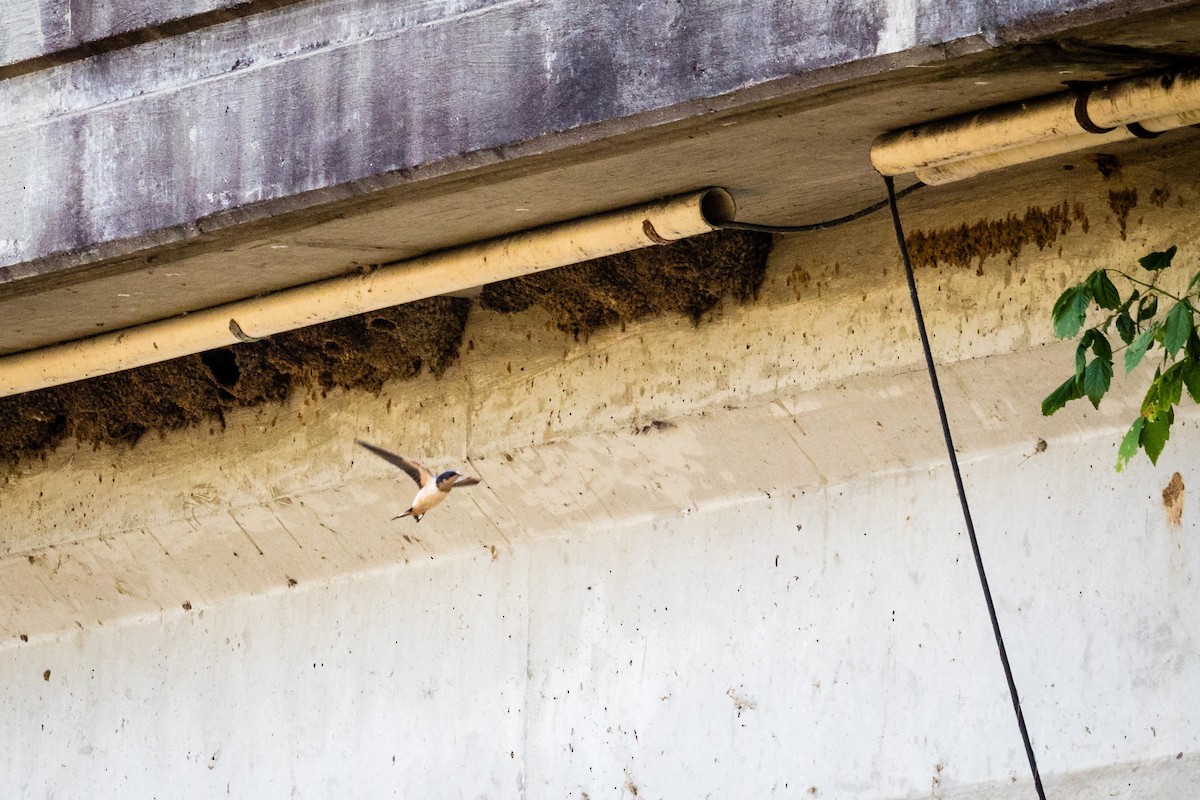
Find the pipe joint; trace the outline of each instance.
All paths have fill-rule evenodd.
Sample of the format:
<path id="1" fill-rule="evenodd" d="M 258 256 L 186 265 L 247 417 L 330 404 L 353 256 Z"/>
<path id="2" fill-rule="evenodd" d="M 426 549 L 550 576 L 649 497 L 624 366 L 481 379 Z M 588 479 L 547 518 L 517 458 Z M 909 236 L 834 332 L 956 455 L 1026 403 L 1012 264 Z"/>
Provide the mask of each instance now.
<path id="1" fill-rule="evenodd" d="M 912 172 L 926 184 L 942 184 L 966 178 L 983 172 L 1134 138 L 1152 138 L 1165 131 L 1193 125 L 1200 121 L 1200 68 L 1190 67 L 1166 73 L 1139 76 L 1105 84 L 1073 82 L 1067 92 L 986 109 L 966 115 L 889 132 L 878 137 L 871 148 L 871 162 L 880 173 L 889 177 Z"/>

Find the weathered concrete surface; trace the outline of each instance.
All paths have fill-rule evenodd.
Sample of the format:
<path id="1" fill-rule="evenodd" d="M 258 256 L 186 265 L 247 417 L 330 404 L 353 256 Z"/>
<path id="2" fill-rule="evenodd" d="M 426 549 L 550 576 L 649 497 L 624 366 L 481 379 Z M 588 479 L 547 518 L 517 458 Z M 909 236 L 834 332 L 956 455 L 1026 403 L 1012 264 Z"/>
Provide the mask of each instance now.
<path id="1" fill-rule="evenodd" d="M 69 795 L 89 784 L 103 796 L 408 797 L 639 797 L 1024 798 L 1032 793 L 947 472 L 916 470 L 806 491 L 791 490 L 625 524 L 603 520 L 564 527 L 560 536 L 354 576 L 325 585 L 303 583 L 250 600 L 209 605 L 190 592 L 192 608 L 0 649 L 0 776 L 14 796 Z M 1023 466 L 1015 448 L 972 462 L 968 477 L 1027 715 L 1053 798 L 1187 798 L 1200 774 L 1200 626 L 1196 618 L 1197 507 L 1189 500 L 1183 530 L 1168 529 L 1156 497 L 1166 476 L 1140 465 L 1126 476 L 1112 473 L 1109 434 L 1055 445 Z M 1200 445 L 1193 428 L 1182 435 L 1179 466 L 1192 475 L 1181 449 Z M 477 515 L 452 513 L 464 531 L 478 529 Z M 452 527 L 443 517 L 434 531 L 404 529 L 438 539 Z M 371 506 L 371 529 L 385 527 L 384 508 Z M 282 532 L 263 549 L 290 547 Z"/>
<path id="2" fill-rule="evenodd" d="M 1162 63 L 1162 50 L 1195 51 L 1194 3 L 1011 2 L 999 17 L 989 5 L 884 4 L 868 0 L 817 7 L 766 0 L 741 3 L 593 5 L 583 28 L 572 4 L 535 2 L 358 3 L 300 3 L 0 81 L 0 273 L 8 284 L 151 249 L 198 240 L 215 252 L 245 242 L 214 239 L 216 233 L 259 220 L 252 253 L 230 256 L 222 272 L 184 282 L 160 274 L 140 301 L 98 289 L 86 293 L 107 328 L 220 302 L 231 292 L 253 293 L 370 263 L 706 185 L 718 175 L 742 194 L 755 216 L 827 210 L 873 179 L 861 143 L 887 128 L 1056 87 L 1064 69 L 1083 79 Z M 601 153 L 616 133 L 636 139 L 666 123 L 679 123 L 675 144 L 689 141 L 688 119 L 806 98 L 810 106 L 835 99 L 827 90 L 854 78 L 867 83 L 889 68 L 920 65 L 940 67 L 900 74 L 866 106 L 790 127 L 789 136 L 742 140 L 741 150 L 757 154 L 764 144 L 807 159 L 754 159 L 757 180 L 738 179 L 740 163 L 683 150 L 664 163 L 622 158 L 622 170 L 647 179 L 576 183 L 557 173 L 550 192 L 496 191 L 502 179 L 554 166 L 536 159 L 594 144 Z M 943 60 L 1023 39 L 1027 28 L 1046 34 L 1129 13 L 1178 5 L 1183 10 L 1091 31 L 1095 36 L 1064 55 L 1061 42 L 1048 47 L 1057 56 L 1000 50 L 999 76 L 971 75 L 975 62 Z M 356 202 L 410 203 L 421 190 L 452 199 L 431 208 L 414 202 L 381 227 L 355 223 Z M 287 252 L 270 234 L 349 218 Z M 1119 49 L 1150 26 L 1163 38 L 1144 53 Z M 493 186 L 492 197 L 462 194 L 478 180 Z"/>
<path id="3" fill-rule="evenodd" d="M 139 0 L 94 0 L 85 4 L 68 0 L 8 0 L 0 11 L 0 77 L 45 68 L 110 50 L 209 26 L 251 13 L 257 13 L 298 0 L 171 0 L 146 3 Z"/>
<path id="4" fill-rule="evenodd" d="M 428 795 L 431 787 L 468 797 L 751 796 L 1021 798 L 1030 790 L 937 429 L 886 218 L 780 242 L 758 304 L 728 308 L 698 327 L 670 317 L 574 341 L 546 328 L 542 315 L 472 315 L 463 362 L 445 375 L 387 387 L 380 397 L 336 393 L 231 418 L 226 432 L 184 432 L 128 450 L 60 451 L 0 486 L 0 783 L 24 794 L 99 786 L 112 795 Z M 1083 203 L 1087 217 L 1042 251 L 1029 242 L 1016 257 L 923 268 L 919 275 L 986 559 L 1042 768 L 1055 798 L 1187 796 L 1200 774 L 1200 629 L 1196 616 L 1200 509 L 1186 489 L 1181 527 L 1171 526 L 1160 494 L 1174 471 L 1193 484 L 1197 412 L 1189 405 L 1157 470 L 1140 457 L 1125 475 L 1111 472 L 1117 442 L 1138 401 L 1131 391 L 1042 419 L 1036 404 L 1071 369 L 1070 346 L 1048 344 L 1048 309 L 1063 286 L 1101 265 L 1123 266 L 1166 243 L 1200 252 L 1189 156 L 1157 146 L 1107 180 L 1093 169 L 1027 169 L 966 198 L 950 216 L 931 193 L 905 202 L 910 232 L 1023 214 L 1030 204 Z M 352 447 L 355 435 L 481 474 L 487 486 L 456 495 L 417 526 L 389 522 L 412 490 L 384 464 Z M 1122 242 L 1108 190 L 1140 189 Z M 1161 207 L 1147 200 L 1152 189 L 1170 189 Z"/>

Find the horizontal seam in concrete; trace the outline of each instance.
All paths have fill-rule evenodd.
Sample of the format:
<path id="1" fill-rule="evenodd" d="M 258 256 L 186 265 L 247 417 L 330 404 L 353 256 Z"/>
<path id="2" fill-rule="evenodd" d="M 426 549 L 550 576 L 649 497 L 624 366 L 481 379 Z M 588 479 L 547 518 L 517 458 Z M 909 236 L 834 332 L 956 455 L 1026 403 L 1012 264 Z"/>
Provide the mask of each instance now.
<path id="1" fill-rule="evenodd" d="M 0 81 L 79 61 L 96 56 L 150 42 L 187 34 L 260 13 L 299 3 L 305 0 L 246 0 L 234 6 L 216 9 L 191 16 L 162 22 L 155 25 L 132 29 L 62 49 L 50 51 L 43 55 L 0 65 Z"/>
<path id="2" fill-rule="evenodd" d="M 440 25 L 485 14 L 497 9 L 524 2 L 524 0 L 505 0 L 494 5 L 395 29 L 331 43 L 311 49 L 302 49 L 268 61 L 256 62 L 236 71 L 241 75 L 277 68 L 284 65 L 319 57 L 368 43 L 385 42 L 417 29 L 436 27 Z M 106 100 L 42 118 L 34 122 L 0 123 L 0 132 L 10 127 L 33 130 L 102 111 L 119 108 L 160 96 L 179 93 L 180 85 L 166 85 L 145 92 Z M 202 86 L 218 81 L 228 80 L 230 72 L 223 71 L 197 77 L 186 83 L 186 88 Z M 146 41 L 156 40 L 152 37 Z"/>

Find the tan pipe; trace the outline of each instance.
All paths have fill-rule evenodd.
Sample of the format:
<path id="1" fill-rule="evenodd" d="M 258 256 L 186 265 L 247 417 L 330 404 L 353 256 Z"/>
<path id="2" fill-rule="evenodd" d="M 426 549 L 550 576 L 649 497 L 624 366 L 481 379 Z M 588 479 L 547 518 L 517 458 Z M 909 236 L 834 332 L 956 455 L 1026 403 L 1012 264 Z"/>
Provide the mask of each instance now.
<path id="1" fill-rule="evenodd" d="M 710 232 L 736 215 L 733 198 L 724 189 L 712 188 L 680 197 L 541 228 L 388 265 L 364 275 L 343 276 L 86 339 L 64 343 L 0 358 L 0 397 L 17 394 L 150 364 L 412 301 Z"/>
<path id="2" fill-rule="evenodd" d="M 870 154 L 873 167 L 883 175 L 896 176 L 941 163 L 994 152 L 1068 134 L 1081 132 L 1074 116 L 1072 95 L 1041 98 L 1026 102 L 984 109 L 971 115 L 951 118 L 882 134 L 873 143 Z"/>
<path id="3" fill-rule="evenodd" d="M 1102 134 L 1078 133 L 952 161 L 944 161 L 915 170 L 916 177 L 923 182 L 932 185 L 944 184 L 974 176 L 984 172 L 1132 139 L 1136 136 L 1123 126 Z M 1157 133 L 1200 123 L 1200 110 L 1151 119 L 1139 123 L 1147 132 Z"/>
<path id="4" fill-rule="evenodd" d="M 1119 137 L 1101 139 L 1108 134 L 1088 134 L 1075 120 L 1075 93 L 1065 93 L 992 108 L 971 114 L 886 133 L 877 138 L 871 149 L 872 163 L 881 174 L 893 176 L 911 172 L 924 173 L 943 183 L 994 168 L 1095 146 Z M 1194 70 L 1168 75 L 1143 76 L 1094 87 L 1086 100 L 1087 117 L 1098 127 L 1121 127 L 1138 122 L 1149 131 L 1158 132 L 1194 124 L 1200 114 L 1200 72 Z M 1069 139 L 1072 147 L 1040 145 L 1059 139 Z M 972 161 L 981 168 L 972 170 L 969 166 L 950 167 L 954 162 Z M 988 159 L 982 157 L 1018 149 L 1006 158 Z"/>
<path id="5" fill-rule="evenodd" d="M 964 179 L 984 172 L 1073 152 L 1091 147 L 1132 139 L 1134 135 L 1123 127 L 1104 134 L 1080 133 L 954 161 L 941 162 L 915 170 L 916 177 L 926 184 L 937 185 Z"/>

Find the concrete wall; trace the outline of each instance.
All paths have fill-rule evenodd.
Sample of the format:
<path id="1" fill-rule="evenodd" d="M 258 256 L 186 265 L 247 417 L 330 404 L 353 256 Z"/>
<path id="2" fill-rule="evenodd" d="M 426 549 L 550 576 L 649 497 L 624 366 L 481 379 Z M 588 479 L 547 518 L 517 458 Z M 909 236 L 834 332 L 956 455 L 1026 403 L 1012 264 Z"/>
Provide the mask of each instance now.
<path id="1" fill-rule="evenodd" d="M 134 623 L 110 625 L 0 652 L 2 770 L 8 797 L 71 797 L 90 784 L 100 797 L 658 797 L 1030 797 L 1023 757 L 946 470 L 915 470 L 810 490 L 797 490 L 621 525 L 578 526 L 560 537 L 370 573 Z M 1124 477 L 1112 473 L 1109 435 L 1057 446 L 1024 464 L 1012 449 L 972 463 L 968 476 L 1032 732 L 1054 798 L 1187 797 L 1200 779 L 1200 678 L 1196 525 L 1168 529 L 1157 498 L 1163 476 L 1143 467 Z M 986 792 L 953 791 L 962 784 L 1000 783 Z M 1191 430 L 1175 447 L 1192 449 L 1200 440 Z"/>
<path id="2" fill-rule="evenodd" d="M 15 796 L 454 797 L 1030 797 L 1030 789 L 941 445 L 886 219 L 780 242 L 758 303 L 728 307 L 700 325 L 663 318 L 573 341 L 547 329 L 542 316 L 473 315 L 462 363 L 444 376 L 388 386 L 380 397 L 336 393 L 232 418 L 227 431 L 186 431 L 127 450 L 61 450 L 0 486 L 0 786 Z M 1138 399 L 1129 392 L 1043 420 L 1036 404 L 1071 369 L 1070 347 L 1049 345 L 1048 308 L 1064 285 L 1102 264 L 1126 265 L 1152 248 L 1175 242 L 1194 264 L 1196 190 L 1185 149 L 1149 149 L 1107 181 L 1080 158 L 1073 172 L 1028 170 L 944 210 L 932 189 L 906 203 L 911 229 L 1022 214 L 1033 203 L 1079 202 L 1089 218 L 1042 251 L 1030 242 L 1015 259 L 921 269 L 920 279 L 994 589 L 1041 765 L 1055 798 L 1186 797 L 1200 778 L 1200 669 L 1195 492 L 1185 494 L 1181 527 L 1170 526 L 1160 493 L 1176 470 L 1193 484 L 1197 414 L 1189 410 L 1156 470 L 1141 459 L 1123 476 L 1112 472 L 1116 445 Z M 419 524 L 392 522 L 412 488 L 350 443 L 357 436 L 481 474 L 487 485 L 457 495 Z M 1116 186 L 1171 189 L 1168 203 L 1139 207 L 1122 242 L 1106 194 Z"/>

